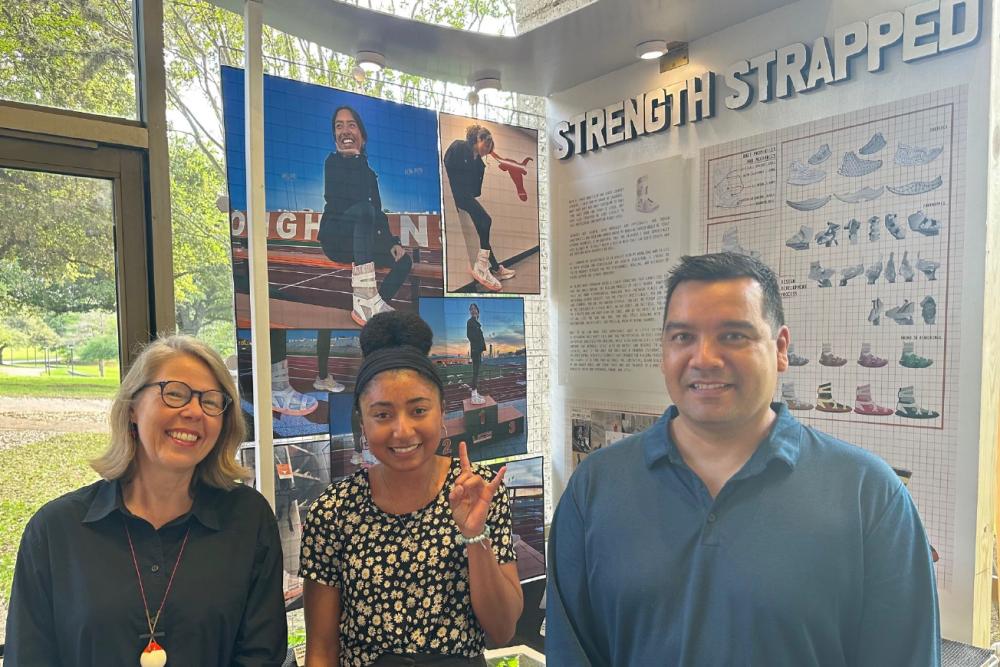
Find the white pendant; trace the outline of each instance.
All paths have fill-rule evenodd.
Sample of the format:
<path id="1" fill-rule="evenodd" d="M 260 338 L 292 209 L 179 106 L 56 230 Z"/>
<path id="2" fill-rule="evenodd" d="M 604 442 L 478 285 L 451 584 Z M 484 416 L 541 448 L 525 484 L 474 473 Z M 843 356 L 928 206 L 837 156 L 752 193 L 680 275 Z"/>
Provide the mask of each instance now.
<path id="1" fill-rule="evenodd" d="M 167 660 L 167 655 L 164 649 L 154 641 L 151 641 L 144 650 L 140 656 L 140 667 L 165 667 Z"/>

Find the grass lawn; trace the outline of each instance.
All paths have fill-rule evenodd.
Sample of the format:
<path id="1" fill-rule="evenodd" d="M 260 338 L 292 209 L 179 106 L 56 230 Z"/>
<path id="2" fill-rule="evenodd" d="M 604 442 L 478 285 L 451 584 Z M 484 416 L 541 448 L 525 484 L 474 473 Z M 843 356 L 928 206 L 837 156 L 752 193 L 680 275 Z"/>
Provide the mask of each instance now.
<path id="1" fill-rule="evenodd" d="M 0 366 L 0 396 L 29 397 L 84 398 L 113 398 L 119 384 L 118 365 L 107 364 L 105 377 L 99 377 L 96 366 L 76 366 L 76 371 L 87 376 L 69 375 L 67 368 L 53 368 L 50 374 L 32 375 L 12 374 L 9 367 Z"/>
<path id="2" fill-rule="evenodd" d="M 3 491 L 0 501 L 0 596 L 5 603 L 9 600 L 16 554 L 25 525 L 31 517 L 44 503 L 61 495 L 97 480 L 98 476 L 86 462 L 102 453 L 107 444 L 107 436 L 100 434 L 66 434 L 0 452 L 0 487 Z"/>

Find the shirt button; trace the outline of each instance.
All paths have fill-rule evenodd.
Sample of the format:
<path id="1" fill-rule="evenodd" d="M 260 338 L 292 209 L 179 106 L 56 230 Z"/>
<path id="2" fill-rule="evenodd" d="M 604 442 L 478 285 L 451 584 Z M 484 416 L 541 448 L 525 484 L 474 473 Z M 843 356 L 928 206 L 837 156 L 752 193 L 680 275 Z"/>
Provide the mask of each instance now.
<path id="1" fill-rule="evenodd" d="M 707 519 L 709 523 L 713 523 L 715 522 L 717 517 L 715 513 L 709 513 L 707 517 Z"/>
<path id="2" fill-rule="evenodd" d="M 151 570 L 153 573 L 157 573 L 159 570 L 160 569 L 158 564 L 154 564 L 151 566 Z"/>

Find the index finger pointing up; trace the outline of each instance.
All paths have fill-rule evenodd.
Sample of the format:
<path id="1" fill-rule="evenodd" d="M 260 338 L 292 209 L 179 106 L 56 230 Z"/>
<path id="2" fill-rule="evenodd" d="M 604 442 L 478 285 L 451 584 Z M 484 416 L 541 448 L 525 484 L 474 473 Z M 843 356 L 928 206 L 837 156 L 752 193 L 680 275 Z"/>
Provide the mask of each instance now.
<path id="1" fill-rule="evenodd" d="M 468 455 L 466 443 L 463 441 L 459 443 L 459 456 L 461 468 L 463 472 L 471 470 L 471 464 Z"/>

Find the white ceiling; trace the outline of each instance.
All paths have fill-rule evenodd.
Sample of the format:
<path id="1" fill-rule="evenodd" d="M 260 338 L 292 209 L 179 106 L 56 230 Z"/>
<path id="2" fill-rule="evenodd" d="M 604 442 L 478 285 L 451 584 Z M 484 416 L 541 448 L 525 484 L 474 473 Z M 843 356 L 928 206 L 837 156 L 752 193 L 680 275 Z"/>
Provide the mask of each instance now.
<path id="1" fill-rule="evenodd" d="M 544 96 L 564 90 L 637 62 L 633 49 L 637 43 L 651 39 L 690 42 L 785 5 L 795 0 L 601 0 L 516 37 L 499 37 L 441 27 L 373 11 L 335 0 L 263 0 L 264 22 L 284 32 L 305 38 L 351 56 L 359 50 L 375 50 L 386 56 L 387 66 L 407 73 L 466 85 L 485 75 L 499 75 L 505 90 Z M 209 0 L 217 5 L 242 14 L 243 0 Z"/>

